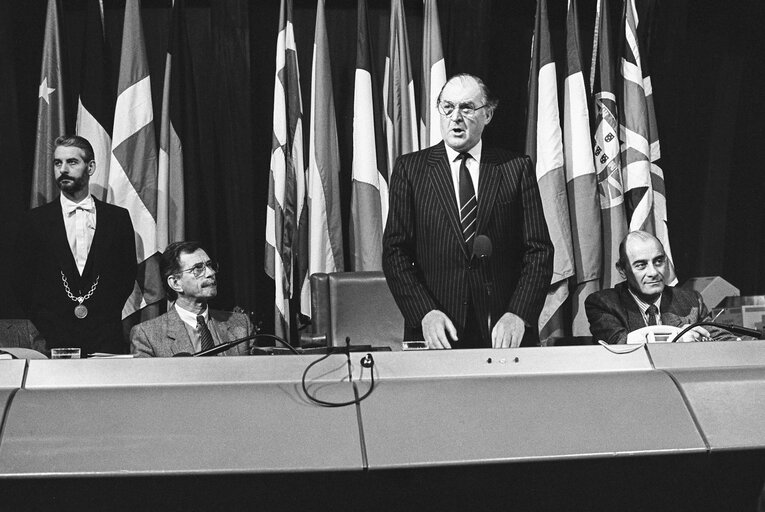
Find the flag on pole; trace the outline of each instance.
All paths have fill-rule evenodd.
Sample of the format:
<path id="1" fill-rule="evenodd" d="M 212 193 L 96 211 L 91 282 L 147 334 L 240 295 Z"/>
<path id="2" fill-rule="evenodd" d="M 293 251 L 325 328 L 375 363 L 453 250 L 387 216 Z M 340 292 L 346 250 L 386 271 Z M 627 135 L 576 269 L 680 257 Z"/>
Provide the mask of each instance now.
<path id="1" fill-rule="evenodd" d="M 63 91 L 59 18 L 57 0 L 48 0 L 40 82 L 38 90 L 38 112 L 34 163 L 30 207 L 33 208 L 51 201 L 58 193 L 53 173 L 53 144 L 56 138 L 65 134 L 64 96 Z"/>
<path id="2" fill-rule="evenodd" d="M 551 337 L 565 335 L 565 320 L 563 306 L 569 294 L 568 280 L 574 273 L 572 238 L 567 197 L 562 140 L 558 102 L 556 67 L 552 52 L 546 0 L 538 0 L 532 46 L 526 140 L 526 152 L 534 162 L 544 213 L 554 250 L 553 277 L 538 324 L 542 345 Z"/>
<path id="3" fill-rule="evenodd" d="M 318 272 L 330 273 L 344 270 L 341 212 L 339 188 L 340 161 L 331 73 L 330 55 L 325 18 L 324 0 L 317 0 L 317 8 L 311 86 L 311 105 L 309 135 L 309 163 L 307 191 L 308 199 L 309 239 L 309 267 L 305 277 L 306 281 L 311 274 Z M 306 282 L 302 285 L 301 310 L 307 314 L 311 311 L 310 283 Z"/>
<path id="4" fill-rule="evenodd" d="M 411 69 L 407 31 L 402 0 L 391 0 L 389 47 L 385 63 L 384 86 L 384 97 L 388 159 L 388 167 L 392 172 L 395 161 L 400 155 L 418 151 L 417 120 L 415 106 L 414 86 Z"/>
<path id="5" fill-rule="evenodd" d="M 653 215 L 655 235 L 662 243 L 666 254 L 670 262 L 668 274 L 666 278 L 669 285 L 676 285 L 678 281 L 675 274 L 667 224 L 667 206 L 666 189 L 663 171 L 659 164 L 661 156 L 657 122 L 654 105 L 652 83 L 649 68 L 649 55 L 647 51 L 642 51 L 642 60 L 643 84 L 646 100 L 646 110 L 648 118 L 648 139 L 650 151 L 651 173 L 651 183 L 653 191 Z M 647 23 L 640 24 L 636 14 L 636 26 L 638 34 L 638 48 L 648 48 L 647 39 L 650 34 Z"/>
<path id="6" fill-rule="evenodd" d="M 622 279 L 615 266 L 619 258 L 618 246 L 627 233 L 627 222 L 624 204 L 624 191 L 622 182 L 619 143 L 619 120 L 616 97 L 616 74 L 609 8 L 607 0 L 598 0 L 596 8 L 596 16 L 590 84 L 593 92 L 595 120 L 593 155 L 597 176 L 603 234 L 603 271 L 601 283 L 602 288 L 612 288 Z"/>
<path id="7" fill-rule="evenodd" d="M 569 206 L 572 229 L 577 287 L 572 302 L 572 334 L 576 336 L 590 335 L 589 325 L 584 308 L 584 301 L 587 296 L 600 288 L 602 255 L 600 207 L 590 134 L 589 103 L 582 67 L 576 0 L 569 0 L 568 5 L 566 32 L 567 57 L 564 90 L 564 150 Z"/>
<path id="8" fill-rule="evenodd" d="M 304 282 L 308 268 L 307 249 L 307 209 L 305 203 L 305 169 L 303 155 L 302 104 L 299 81 L 298 62 L 292 22 L 292 0 L 281 0 L 279 30 L 277 39 L 276 68 L 274 91 L 273 133 L 268 202 L 266 220 L 265 272 L 275 281 L 275 334 L 289 339 L 296 325 L 291 319 L 290 300 L 295 292 L 300 296 L 300 286 Z"/>
<path id="9" fill-rule="evenodd" d="M 104 31 L 102 6 L 100 0 L 87 0 L 86 8 L 85 30 L 82 61 L 81 81 L 77 114 L 76 133 L 89 141 L 93 147 L 96 164 L 96 171 L 90 178 L 90 193 L 101 200 L 106 200 L 107 193 L 109 169 L 111 158 L 111 133 L 115 104 L 111 76 L 111 64 Z"/>
<path id="10" fill-rule="evenodd" d="M 619 106 L 622 177 L 625 189 L 625 202 L 627 209 L 630 231 L 643 230 L 654 234 L 653 189 L 651 178 L 650 143 L 646 97 L 644 89 L 643 74 L 637 31 L 637 14 L 634 0 L 625 0 L 623 24 L 624 34 L 623 54 L 621 61 L 622 88 Z"/>
<path id="11" fill-rule="evenodd" d="M 442 140 L 440 129 L 440 116 L 435 103 L 442 88 L 446 82 L 446 73 L 443 52 L 439 18 L 436 0 L 424 0 L 424 18 L 423 41 L 421 95 L 420 144 L 420 148 L 426 148 L 436 144 Z"/>
<path id="12" fill-rule="evenodd" d="M 148 305 L 156 302 L 164 297 L 158 265 L 159 255 L 156 239 L 157 190 L 157 161 L 150 79 L 140 14 L 140 0 L 126 0 L 118 88 L 114 120 L 111 158 L 108 183 L 108 201 L 128 209 L 135 232 L 138 269 L 137 283 L 123 309 L 123 318 Z"/>
<path id="13" fill-rule="evenodd" d="M 196 98 L 193 66 L 190 54 L 186 21 L 185 0 L 175 0 L 172 11 L 163 87 L 158 163 L 157 232 L 157 248 L 163 252 L 167 244 L 185 239 L 184 204 L 184 169 L 199 163 L 199 145 L 198 122 L 196 114 Z"/>
<path id="14" fill-rule="evenodd" d="M 382 121 L 381 97 L 373 64 L 372 44 L 369 38 L 369 26 L 366 0 L 358 0 L 357 25 L 357 49 L 354 94 L 352 185 L 351 211 L 349 228 L 353 270 L 358 271 L 382 271 L 382 237 L 387 217 L 388 207 L 388 177 L 386 144 Z"/>

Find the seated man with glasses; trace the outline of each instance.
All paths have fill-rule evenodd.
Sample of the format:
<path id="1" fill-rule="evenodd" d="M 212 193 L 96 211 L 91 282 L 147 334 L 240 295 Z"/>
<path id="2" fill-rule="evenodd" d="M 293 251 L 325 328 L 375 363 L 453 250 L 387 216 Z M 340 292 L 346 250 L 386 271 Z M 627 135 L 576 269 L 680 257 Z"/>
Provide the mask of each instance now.
<path id="1" fill-rule="evenodd" d="M 460 74 L 449 79 L 442 89 L 435 105 L 441 115 L 440 128 L 443 141 L 431 147 L 398 157 L 390 181 L 390 208 L 383 240 L 383 270 L 392 293 L 405 319 L 404 340 L 425 340 L 430 348 L 504 348 L 536 344 L 535 328 L 552 274 L 553 249 L 544 216 L 533 164 L 529 157 L 483 145 L 482 132 L 491 121 L 498 103 L 482 80 L 472 75 Z"/>
<path id="2" fill-rule="evenodd" d="M 198 242 L 185 241 L 170 244 L 163 253 L 160 262 L 160 270 L 168 298 L 174 302 L 165 314 L 137 325 L 131 331 L 131 352 L 138 357 L 170 357 L 180 353 L 191 354 L 210 349 L 218 345 L 254 334 L 253 326 L 246 314 L 214 310 L 208 307 L 208 301 L 217 296 L 217 284 L 218 264 L 212 261 Z M 245 342 L 225 351 L 222 355 L 248 355 L 251 343 Z"/>

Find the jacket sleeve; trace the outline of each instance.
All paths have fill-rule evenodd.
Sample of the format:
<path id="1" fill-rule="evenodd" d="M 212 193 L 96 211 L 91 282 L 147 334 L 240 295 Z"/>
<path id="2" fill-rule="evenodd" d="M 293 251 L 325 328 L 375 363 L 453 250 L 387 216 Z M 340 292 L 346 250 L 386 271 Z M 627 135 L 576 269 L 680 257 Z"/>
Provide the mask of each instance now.
<path id="1" fill-rule="evenodd" d="M 622 344 L 626 343 L 629 330 L 618 314 L 614 307 L 607 301 L 602 293 L 594 293 L 586 298 L 585 303 L 586 314 L 590 325 L 590 330 L 595 340 L 602 340 L 609 344 Z"/>
<path id="2" fill-rule="evenodd" d="M 157 357 L 150 342 L 148 333 L 145 330 L 142 324 L 137 324 L 131 329 L 130 336 L 130 342 L 131 346 L 130 351 L 135 357 Z"/>

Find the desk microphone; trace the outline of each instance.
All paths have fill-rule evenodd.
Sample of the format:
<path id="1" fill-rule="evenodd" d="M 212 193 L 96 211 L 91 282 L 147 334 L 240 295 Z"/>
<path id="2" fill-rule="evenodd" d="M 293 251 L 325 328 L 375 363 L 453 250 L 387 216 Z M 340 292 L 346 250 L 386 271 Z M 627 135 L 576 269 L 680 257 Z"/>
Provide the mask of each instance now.
<path id="1" fill-rule="evenodd" d="M 473 256 L 478 258 L 482 265 L 486 265 L 485 279 L 484 284 L 487 307 L 487 320 L 489 336 L 491 336 L 492 320 L 491 310 L 493 279 L 493 272 L 488 263 L 493 251 L 492 243 L 489 237 L 485 235 L 477 235 L 473 244 Z"/>

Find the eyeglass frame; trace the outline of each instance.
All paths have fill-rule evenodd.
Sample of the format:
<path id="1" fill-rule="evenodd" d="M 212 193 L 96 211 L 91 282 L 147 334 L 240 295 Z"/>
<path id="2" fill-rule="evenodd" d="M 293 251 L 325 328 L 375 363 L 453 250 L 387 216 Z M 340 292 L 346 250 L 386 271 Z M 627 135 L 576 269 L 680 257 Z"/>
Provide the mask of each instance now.
<path id="1" fill-rule="evenodd" d="M 198 279 L 204 276 L 205 273 L 208 268 L 216 274 L 220 271 L 220 265 L 217 261 L 209 260 L 207 261 L 198 263 L 187 269 L 176 272 L 175 275 L 178 275 L 187 272 L 191 273 L 194 278 Z"/>
<path id="2" fill-rule="evenodd" d="M 489 103 L 486 103 L 477 107 L 468 106 L 468 104 L 462 103 L 456 105 L 451 102 L 443 100 L 440 100 L 437 104 L 437 109 L 440 115 L 448 118 L 452 116 L 456 110 L 464 117 L 472 118 L 476 113 L 476 112 L 482 108 L 489 107 Z M 448 104 L 452 106 L 452 111 L 447 114 L 447 113 L 443 111 L 443 104 Z M 470 109 L 469 113 L 463 112 L 464 108 Z"/>

